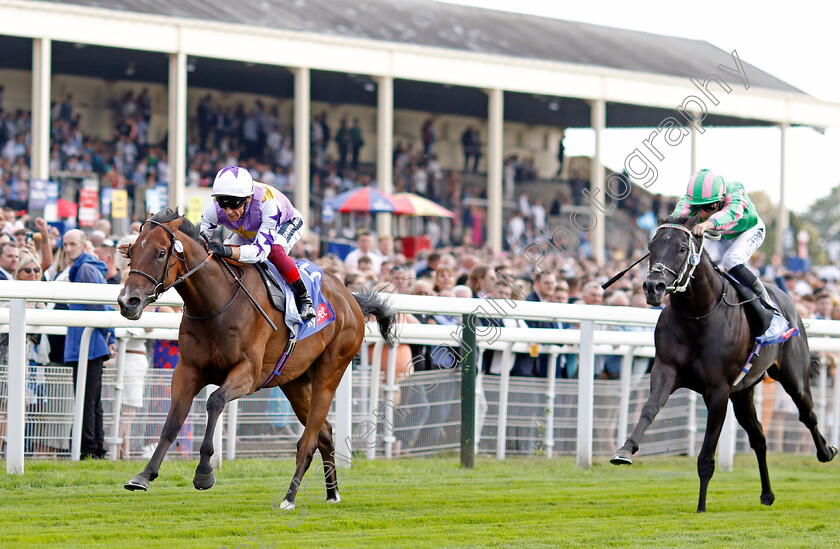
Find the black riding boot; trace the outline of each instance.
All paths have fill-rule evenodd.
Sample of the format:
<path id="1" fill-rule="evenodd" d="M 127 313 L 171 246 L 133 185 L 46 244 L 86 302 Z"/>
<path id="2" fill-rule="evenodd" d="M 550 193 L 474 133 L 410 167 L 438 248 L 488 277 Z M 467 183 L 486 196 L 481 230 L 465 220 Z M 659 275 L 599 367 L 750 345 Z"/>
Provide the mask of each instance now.
<path id="1" fill-rule="evenodd" d="M 751 289 L 758 299 L 753 299 L 744 303 L 744 307 L 747 308 L 748 318 L 753 317 L 754 321 L 749 323 L 760 336 L 769 327 L 773 314 L 774 309 L 772 304 L 769 300 L 769 296 L 760 279 L 744 265 L 738 265 L 729 270 L 729 274 L 744 286 Z M 766 300 L 766 307 L 761 303 Z"/>
<path id="2" fill-rule="evenodd" d="M 301 318 L 304 322 L 315 317 L 315 312 L 312 300 L 302 279 L 299 279 L 292 284 L 292 288 L 295 294 L 299 313 Z"/>

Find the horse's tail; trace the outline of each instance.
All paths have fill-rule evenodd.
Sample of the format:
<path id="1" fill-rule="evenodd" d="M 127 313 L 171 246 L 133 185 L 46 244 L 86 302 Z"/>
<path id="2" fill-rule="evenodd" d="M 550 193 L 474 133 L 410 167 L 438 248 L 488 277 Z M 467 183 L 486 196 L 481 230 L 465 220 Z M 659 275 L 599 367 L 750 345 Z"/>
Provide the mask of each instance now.
<path id="1" fill-rule="evenodd" d="M 371 316 L 375 316 L 382 336 L 387 344 L 392 347 L 396 344 L 395 323 L 396 312 L 391 307 L 374 289 L 364 288 L 352 294 L 359 305 L 365 318 Z"/>
<path id="2" fill-rule="evenodd" d="M 815 376 L 819 375 L 820 368 L 821 362 L 821 357 L 816 353 L 810 353 L 810 373 L 811 377 L 815 377 Z"/>

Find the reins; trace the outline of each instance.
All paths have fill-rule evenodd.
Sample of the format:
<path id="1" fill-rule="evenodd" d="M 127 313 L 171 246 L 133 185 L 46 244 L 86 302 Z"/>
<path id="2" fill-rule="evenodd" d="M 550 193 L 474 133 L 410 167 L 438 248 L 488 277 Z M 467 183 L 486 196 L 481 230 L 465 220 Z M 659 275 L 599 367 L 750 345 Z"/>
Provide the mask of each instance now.
<path id="1" fill-rule="evenodd" d="M 273 322 L 267 314 L 247 289 L 242 282 L 242 277 L 237 277 L 228 263 L 224 258 L 219 258 L 220 262 L 224 265 L 228 272 L 237 283 L 239 287 L 234 297 L 234 299 L 241 289 L 243 290 L 252 303 L 275 332 L 277 330 L 277 326 Z M 207 239 L 202 235 L 206 243 Z M 229 303 L 225 308 L 226 308 L 231 304 Z M 232 298 L 231 303 L 234 302 Z"/>

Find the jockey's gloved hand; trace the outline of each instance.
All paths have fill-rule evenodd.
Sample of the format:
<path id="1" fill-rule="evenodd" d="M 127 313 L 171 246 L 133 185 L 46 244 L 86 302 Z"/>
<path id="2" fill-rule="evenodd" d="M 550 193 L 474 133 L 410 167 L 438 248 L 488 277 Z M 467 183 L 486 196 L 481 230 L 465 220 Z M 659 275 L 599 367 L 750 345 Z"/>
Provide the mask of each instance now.
<path id="1" fill-rule="evenodd" d="M 232 248 L 221 243 L 216 241 L 211 241 L 208 246 L 211 252 L 215 255 L 222 257 L 228 258 L 232 256 Z"/>

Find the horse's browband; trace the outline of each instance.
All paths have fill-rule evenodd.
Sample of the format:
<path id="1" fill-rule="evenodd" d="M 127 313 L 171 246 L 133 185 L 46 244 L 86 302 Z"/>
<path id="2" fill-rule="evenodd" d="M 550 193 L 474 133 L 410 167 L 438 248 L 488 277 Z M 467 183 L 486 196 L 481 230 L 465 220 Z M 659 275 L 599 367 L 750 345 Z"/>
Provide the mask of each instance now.
<path id="1" fill-rule="evenodd" d="M 672 228 L 680 230 L 690 235 L 692 234 L 688 228 L 683 225 L 672 223 L 666 223 L 661 225 L 657 228 L 657 232 L 663 228 Z"/>

